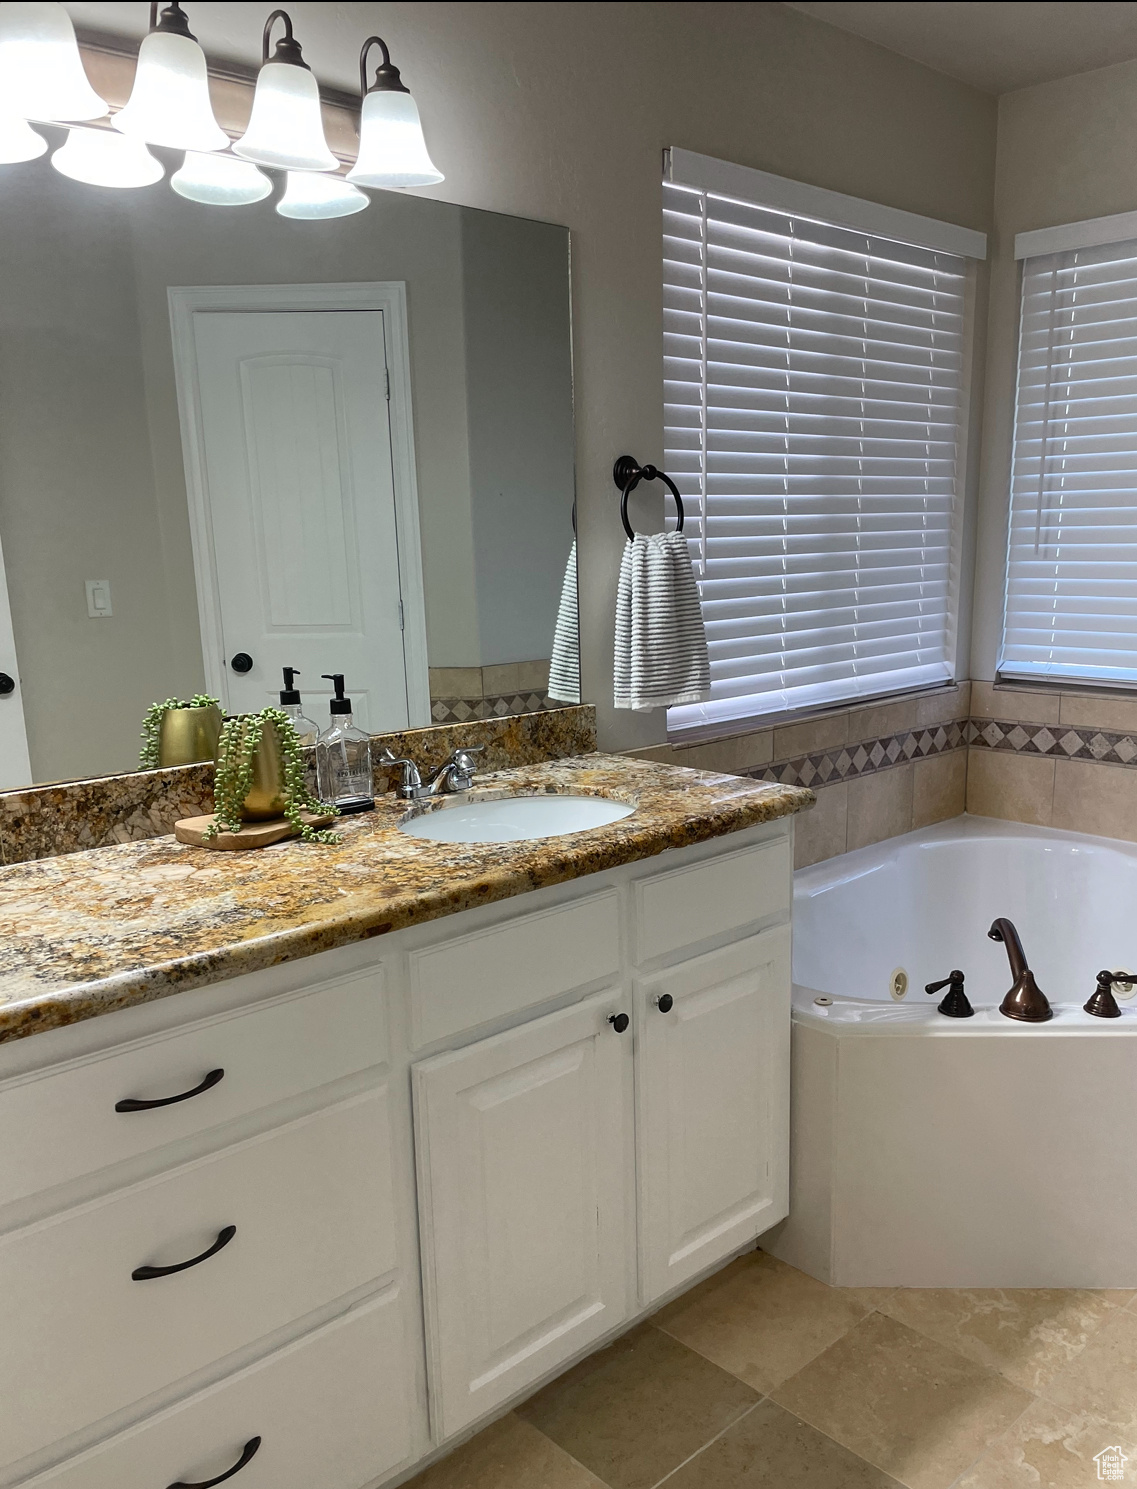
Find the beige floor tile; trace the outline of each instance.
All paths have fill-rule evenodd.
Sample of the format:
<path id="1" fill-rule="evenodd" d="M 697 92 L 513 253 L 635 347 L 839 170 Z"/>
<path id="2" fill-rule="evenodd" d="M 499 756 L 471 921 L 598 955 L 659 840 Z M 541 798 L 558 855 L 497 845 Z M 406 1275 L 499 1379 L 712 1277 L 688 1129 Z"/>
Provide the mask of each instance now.
<path id="1" fill-rule="evenodd" d="M 856 1290 L 833 1289 L 765 1253 L 759 1251 L 741 1258 L 655 1316 L 656 1325 L 764 1394 L 795 1373 L 854 1327 L 874 1305 Z"/>
<path id="2" fill-rule="evenodd" d="M 815 786 L 816 805 L 794 818 L 795 868 L 805 867 L 843 853 L 846 849 L 848 786 L 844 783 L 826 787 Z"/>
<path id="3" fill-rule="evenodd" d="M 775 1401 L 912 1489 L 945 1489 L 1005 1432 L 1031 1401 L 1030 1395 L 1002 1377 L 875 1311 L 824 1353 L 774 1391 Z"/>
<path id="4" fill-rule="evenodd" d="M 849 781 L 847 845 L 850 851 L 912 830 L 913 767 L 910 762 L 853 779 Z"/>
<path id="5" fill-rule="evenodd" d="M 759 1399 L 753 1389 L 668 1335 L 648 1324 L 632 1331 L 608 1348 L 587 1359 L 519 1408 L 518 1414 L 614 1489 L 648 1489 L 744 1414 Z"/>
<path id="6" fill-rule="evenodd" d="M 769 1401 L 764 1401 L 666 1481 L 666 1489 L 898 1489 L 897 1481 Z"/>
<path id="7" fill-rule="evenodd" d="M 413 1479 L 404 1489 L 605 1489 L 601 1482 L 537 1429 L 512 1414 L 491 1426 Z"/>
<path id="8" fill-rule="evenodd" d="M 967 752 L 964 748 L 913 761 L 913 798 L 912 827 L 918 828 L 949 819 L 963 813 L 966 803 Z"/>
<path id="9" fill-rule="evenodd" d="M 1137 1447 L 1119 1439 L 1109 1426 L 1089 1413 L 1069 1413 L 1044 1400 L 1033 1403 L 1010 1431 L 959 1480 L 956 1489 L 1086 1489 L 1099 1482 L 1094 1457 L 1107 1447 L 1119 1447 L 1137 1469 Z"/>
<path id="10" fill-rule="evenodd" d="M 1042 1395 L 1070 1411 L 1091 1413 L 1101 1418 L 1126 1439 L 1137 1442 L 1137 1313 L 1132 1308 L 1118 1309 L 1069 1365 L 1043 1388 Z"/>
<path id="11" fill-rule="evenodd" d="M 899 1289 L 879 1308 L 890 1317 L 998 1372 L 1033 1394 L 1074 1359 L 1101 1326 L 1127 1298 L 1127 1294 L 1070 1290 L 1015 1289 L 1011 1290 L 941 1290 Z"/>
<path id="12" fill-rule="evenodd" d="M 1050 825 L 1054 784 L 1055 761 L 1042 756 L 1032 756 L 972 747 L 968 752 L 967 783 L 967 811 L 972 814 L 1041 825 Z"/>

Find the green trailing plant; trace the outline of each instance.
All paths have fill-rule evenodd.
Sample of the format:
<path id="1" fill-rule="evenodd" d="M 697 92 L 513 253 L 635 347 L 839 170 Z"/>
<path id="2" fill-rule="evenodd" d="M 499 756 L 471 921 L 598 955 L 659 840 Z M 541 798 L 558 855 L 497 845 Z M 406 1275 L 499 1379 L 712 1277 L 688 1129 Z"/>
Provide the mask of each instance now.
<path id="1" fill-rule="evenodd" d="M 204 694 L 196 694 L 188 701 L 172 698 L 151 704 L 144 717 L 142 733 L 143 746 L 140 752 L 140 769 L 156 769 L 160 766 L 159 744 L 163 717 L 169 711 L 210 706 L 220 707 L 220 699 Z"/>
<path id="2" fill-rule="evenodd" d="M 291 719 L 279 708 L 267 707 L 256 713 L 241 715 L 227 720 L 222 729 L 218 748 L 214 787 L 214 820 L 205 833 L 205 838 L 213 838 L 223 831 L 236 832 L 246 825 L 240 812 L 252 786 L 254 757 L 264 729 L 273 729 L 280 750 L 283 767 L 284 816 L 303 841 L 331 844 L 339 842 L 338 836 L 329 830 L 316 830 L 302 820 L 301 812 L 305 810 L 323 815 L 338 815 L 337 807 L 316 799 L 306 784 L 301 746 Z"/>

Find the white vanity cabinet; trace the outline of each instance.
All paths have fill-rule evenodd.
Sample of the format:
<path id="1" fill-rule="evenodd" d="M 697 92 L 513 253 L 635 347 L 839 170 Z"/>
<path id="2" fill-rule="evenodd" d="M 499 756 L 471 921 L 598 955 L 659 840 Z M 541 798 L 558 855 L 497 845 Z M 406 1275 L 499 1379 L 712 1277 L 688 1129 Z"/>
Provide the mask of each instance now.
<path id="1" fill-rule="evenodd" d="M 516 1401 L 750 1242 L 787 1213 L 791 822 L 781 821 L 0 1047 L 0 1489 L 158 1489 L 225 1478 L 237 1489 L 362 1489 L 401 1479 L 453 1438 Z"/>

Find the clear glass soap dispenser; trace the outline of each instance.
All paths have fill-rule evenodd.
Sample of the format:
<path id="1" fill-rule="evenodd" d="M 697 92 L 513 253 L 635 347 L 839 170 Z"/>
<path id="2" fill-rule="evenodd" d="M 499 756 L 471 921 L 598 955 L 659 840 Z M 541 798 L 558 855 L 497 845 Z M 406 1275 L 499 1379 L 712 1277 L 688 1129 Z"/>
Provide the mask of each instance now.
<path id="1" fill-rule="evenodd" d="M 330 702 L 331 723 L 320 735 L 317 744 L 317 767 L 320 798 L 335 803 L 341 813 L 366 811 L 374 807 L 373 783 L 370 736 L 353 724 L 351 699 L 344 696 L 344 674 L 324 674 L 333 684 L 335 695 Z"/>
<path id="2" fill-rule="evenodd" d="M 294 679 L 300 670 L 290 667 L 283 667 L 284 688 L 279 693 L 280 707 L 292 722 L 305 759 L 305 783 L 312 794 L 318 794 L 318 785 L 315 749 L 320 731 L 317 723 L 303 714 L 300 691 L 294 687 Z"/>

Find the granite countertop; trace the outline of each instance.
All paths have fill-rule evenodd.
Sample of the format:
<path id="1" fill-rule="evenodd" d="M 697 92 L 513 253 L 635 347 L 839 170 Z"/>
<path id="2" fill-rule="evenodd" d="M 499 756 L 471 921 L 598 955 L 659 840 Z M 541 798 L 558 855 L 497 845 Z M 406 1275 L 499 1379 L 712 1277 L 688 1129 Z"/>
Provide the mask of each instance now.
<path id="1" fill-rule="evenodd" d="M 0 868 L 0 1043 L 496 901 L 792 814 L 813 803 L 809 790 L 596 753 L 480 776 L 474 791 L 569 791 L 614 797 L 638 806 L 632 816 L 588 832 L 526 842 L 454 845 L 410 838 L 396 829 L 409 808 L 391 796 L 380 798 L 375 812 L 340 820 L 338 846 L 286 842 L 263 850 L 234 853 L 187 847 L 166 836 Z"/>

